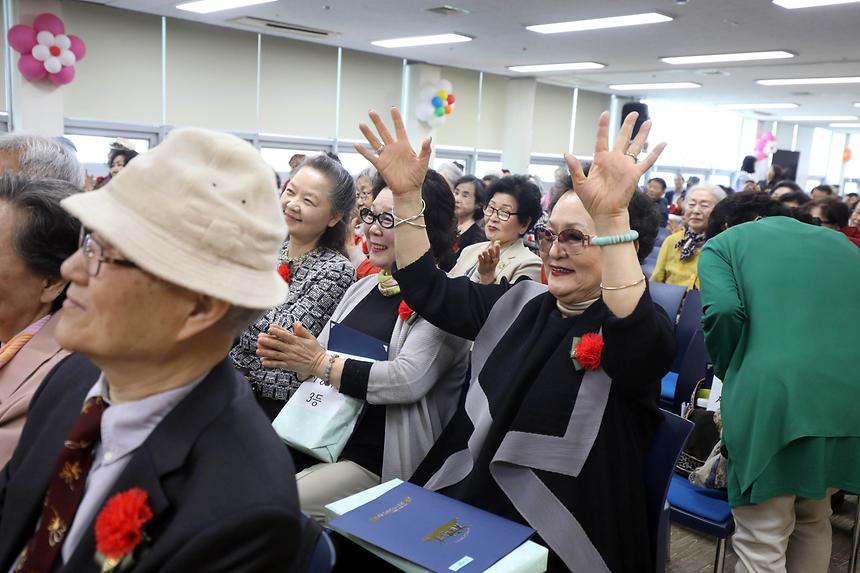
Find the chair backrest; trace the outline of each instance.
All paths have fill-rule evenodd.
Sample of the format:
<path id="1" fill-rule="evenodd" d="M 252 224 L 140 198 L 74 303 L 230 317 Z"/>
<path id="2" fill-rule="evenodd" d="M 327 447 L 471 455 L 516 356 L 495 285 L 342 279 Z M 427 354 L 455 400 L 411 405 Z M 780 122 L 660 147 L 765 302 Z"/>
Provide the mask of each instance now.
<path id="1" fill-rule="evenodd" d="M 303 512 L 300 519 L 301 529 L 301 549 L 298 558 L 298 572 L 303 573 L 331 573 L 335 565 L 336 559 L 335 549 L 328 532 Z"/>
<path id="2" fill-rule="evenodd" d="M 665 310 L 674 325 L 677 321 L 678 314 L 686 288 L 678 285 L 673 285 L 651 281 L 649 284 L 649 290 L 652 301 L 659 305 Z"/>
<path id="3" fill-rule="evenodd" d="M 676 358 L 672 368 L 672 372 L 679 372 L 686 350 L 695 331 L 702 329 L 702 323 L 703 309 L 700 291 L 696 290 L 688 290 L 683 303 L 675 330 L 676 342 Z"/>
<path id="4" fill-rule="evenodd" d="M 689 401 L 696 385 L 701 379 L 707 377 L 707 370 L 710 359 L 705 343 L 703 330 L 696 330 L 692 335 L 679 370 L 672 411 L 676 414 L 680 414 L 682 404 Z"/>
<path id="5" fill-rule="evenodd" d="M 677 460 L 693 428 L 693 423 L 669 412 L 663 411 L 664 418 L 658 425 L 652 440 L 645 462 L 645 477 L 647 510 L 649 530 L 656 560 L 655 571 L 663 571 L 662 565 L 665 561 L 665 530 L 668 526 L 668 514 L 664 511 L 669 487 Z"/>

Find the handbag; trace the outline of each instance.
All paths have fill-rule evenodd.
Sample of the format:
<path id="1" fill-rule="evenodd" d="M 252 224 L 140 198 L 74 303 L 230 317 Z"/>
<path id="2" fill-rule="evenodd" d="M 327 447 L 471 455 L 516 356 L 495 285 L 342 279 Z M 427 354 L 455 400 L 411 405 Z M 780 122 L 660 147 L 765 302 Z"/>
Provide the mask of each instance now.
<path id="1" fill-rule="evenodd" d="M 323 380 L 316 377 L 305 381 L 299 386 L 271 424 L 281 439 L 290 446 L 326 463 L 336 463 L 353 432 L 366 402 L 343 394 Z M 329 327 L 328 350 L 338 353 L 341 357 L 373 362 L 388 359 L 388 344 L 347 326 L 331 321 Z"/>
<path id="2" fill-rule="evenodd" d="M 676 472 L 688 478 L 692 472 L 703 466 L 710 456 L 715 446 L 720 440 L 720 432 L 714 420 L 714 412 L 697 406 L 696 399 L 701 386 L 706 380 L 702 378 L 695 386 L 683 417 L 693 422 L 694 427 L 676 463 Z"/>
<path id="3" fill-rule="evenodd" d="M 296 449 L 324 462 L 331 463 L 337 461 L 352 434 L 365 402 L 361 400 L 342 394 L 329 384 L 318 378 L 313 378 L 302 383 L 292 396 L 272 423 L 276 432 L 285 443 Z"/>

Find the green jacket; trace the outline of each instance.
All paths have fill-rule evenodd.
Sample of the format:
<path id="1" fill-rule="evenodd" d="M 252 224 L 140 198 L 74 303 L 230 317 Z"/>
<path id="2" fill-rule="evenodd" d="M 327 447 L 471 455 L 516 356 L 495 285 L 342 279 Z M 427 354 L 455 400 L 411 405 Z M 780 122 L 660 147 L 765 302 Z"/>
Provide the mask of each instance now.
<path id="1" fill-rule="evenodd" d="M 705 243 L 698 263 L 704 309 L 704 333 L 716 375 L 725 381 L 722 397 L 723 439 L 729 455 L 729 498 L 733 505 L 757 503 L 773 495 L 792 494 L 807 497 L 823 493 L 822 488 L 860 486 L 860 340 L 860 250 L 843 235 L 830 229 L 804 224 L 788 217 L 774 217 L 735 226 Z M 767 481 L 767 491 L 753 492 L 757 480 Z"/>

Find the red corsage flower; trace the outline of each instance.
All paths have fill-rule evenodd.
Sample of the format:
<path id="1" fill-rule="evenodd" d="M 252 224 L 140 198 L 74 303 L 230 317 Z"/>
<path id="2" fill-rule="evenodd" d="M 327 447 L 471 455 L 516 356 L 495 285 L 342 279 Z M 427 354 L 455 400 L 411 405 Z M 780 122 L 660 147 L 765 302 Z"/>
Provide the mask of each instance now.
<path id="1" fill-rule="evenodd" d="M 292 278 L 292 273 L 290 268 L 287 263 L 281 263 L 278 268 L 278 273 L 287 284 L 291 284 Z"/>
<path id="2" fill-rule="evenodd" d="M 95 527 L 96 548 L 98 553 L 97 558 L 101 560 L 102 571 L 109 571 L 119 566 L 122 570 L 129 565 L 134 551 L 144 538 L 143 526 L 154 516 L 147 502 L 147 492 L 139 488 L 132 488 L 127 491 L 119 493 L 110 498 L 96 518 Z"/>
<path id="3" fill-rule="evenodd" d="M 601 355 L 604 343 L 602 337 L 599 333 L 588 333 L 579 338 L 574 338 L 571 351 L 571 358 L 576 369 L 579 370 L 597 370 L 601 368 Z"/>
<path id="4" fill-rule="evenodd" d="M 410 308 L 404 300 L 402 300 L 398 308 L 398 314 L 399 318 L 406 322 L 412 319 L 416 314 L 414 310 Z"/>

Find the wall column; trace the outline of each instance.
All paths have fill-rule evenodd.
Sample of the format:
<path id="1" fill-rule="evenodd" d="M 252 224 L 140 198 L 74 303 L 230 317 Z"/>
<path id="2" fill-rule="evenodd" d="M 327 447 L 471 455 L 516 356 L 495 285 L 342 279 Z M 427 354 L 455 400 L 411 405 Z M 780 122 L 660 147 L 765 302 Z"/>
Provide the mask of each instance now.
<path id="1" fill-rule="evenodd" d="M 524 174 L 528 173 L 532 143 L 533 119 L 537 81 L 533 78 L 509 79 L 507 85 L 507 95 L 502 156 L 502 166 L 516 174 Z"/>

